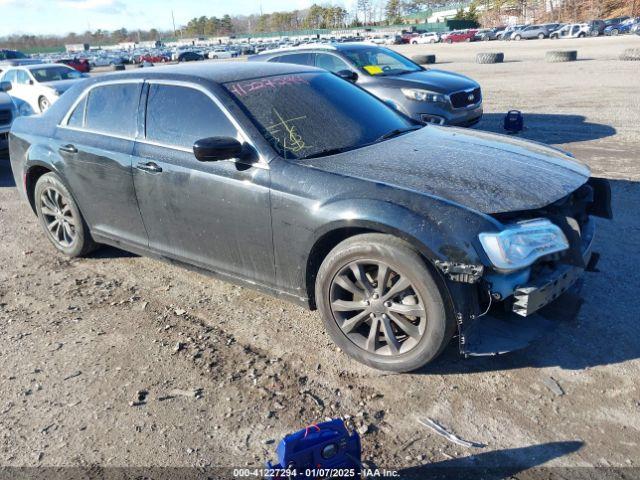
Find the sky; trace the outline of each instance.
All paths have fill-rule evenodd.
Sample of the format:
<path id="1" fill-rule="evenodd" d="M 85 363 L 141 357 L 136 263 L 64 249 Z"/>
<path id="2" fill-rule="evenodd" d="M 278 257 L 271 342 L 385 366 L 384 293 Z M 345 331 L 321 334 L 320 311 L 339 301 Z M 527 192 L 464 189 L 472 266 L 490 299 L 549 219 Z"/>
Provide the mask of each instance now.
<path id="1" fill-rule="evenodd" d="M 263 13 L 304 8 L 311 4 L 312 0 L 136 0 L 0 0 L 0 37 L 16 33 L 41 34 L 65 34 L 72 31 L 79 33 L 95 29 L 112 30 L 124 27 L 130 30 L 155 28 L 168 31 L 173 30 L 171 12 L 175 15 L 176 27 L 186 24 L 190 18 L 202 16 L 221 16 L 227 13 L 233 15 L 260 13 L 261 8 Z M 337 1 L 334 3 L 343 5 L 350 2 Z"/>

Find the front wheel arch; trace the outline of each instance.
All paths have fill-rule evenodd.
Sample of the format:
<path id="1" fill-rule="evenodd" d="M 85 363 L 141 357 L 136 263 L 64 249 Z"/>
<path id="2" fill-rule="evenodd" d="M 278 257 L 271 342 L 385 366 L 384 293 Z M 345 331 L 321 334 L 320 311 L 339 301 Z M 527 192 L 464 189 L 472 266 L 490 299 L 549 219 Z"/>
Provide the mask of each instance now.
<path id="1" fill-rule="evenodd" d="M 337 245 L 354 236 L 362 234 L 371 233 L 387 234 L 407 242 L 425 261 L 431 267 L 435 270 L 433 262 L 436 256 L 425 244 L 418 239 L 392 226 L 370 222 L 352 222 L 348 224 L 336 225 L 319 235 L 310 250 L 307 259 L 305 273 L 305 289 L 311 311 L 316 309 L 315 289 L 316 277 L 322 263 L 327 256 Z"/>

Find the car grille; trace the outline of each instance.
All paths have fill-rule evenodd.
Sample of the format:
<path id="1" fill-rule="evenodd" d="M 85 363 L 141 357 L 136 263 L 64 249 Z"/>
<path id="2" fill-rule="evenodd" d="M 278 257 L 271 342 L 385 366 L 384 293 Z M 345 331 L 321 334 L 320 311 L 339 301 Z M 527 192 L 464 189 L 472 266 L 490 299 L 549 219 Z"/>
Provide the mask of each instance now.
<path id="1" fill-rule="evenodd" d="M 482 99 L 481 92 L 481 88 L 477 88 L 472 91 L 463 91 L 454 93 L 450 95 L 450 99 L 453 107 L 456 108 L 464 108 L 469 106 L 478 104 Z"/>
<path id="2" fill-rule="evenodd" d="M 11 123 L 12 119 L 12 111 L 10 110 L 0 110 L 0 125 L 7 125 Z"/>

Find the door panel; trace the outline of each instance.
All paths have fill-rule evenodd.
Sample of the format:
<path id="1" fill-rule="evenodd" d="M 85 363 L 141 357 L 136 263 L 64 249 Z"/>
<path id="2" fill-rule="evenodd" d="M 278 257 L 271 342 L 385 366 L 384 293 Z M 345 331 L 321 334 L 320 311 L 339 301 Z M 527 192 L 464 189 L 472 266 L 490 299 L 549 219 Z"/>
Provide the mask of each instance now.
<path id="1" fill-rule="evenodd" d="M 92 230 L 110 237 L 121 239 L 137 245 L 147 246 L 147 236 L 142 221 L 135 194 L 131 172 L 133 141 L 105 136 L 99 134 L 59 128 L 57 134 L 57 138 L 59 146 L 72 145 L 79 151 L 75 154 L 64 151 L 58 152 L 64 159 L 64 173 L 72 193 Z"/>
<path id="2" fill-rule="evenodd" d="M 151 248 L 168 256 L 206 268 L 231 273 L 269 283 L 273 281 L 273 255 L 269 201 L 269 171 L 261 168 L 245 166 L 232 161 L 200 162 L 190 153 L 159 146 L 136 143 L 134 154 L 136 164 L 154 163 L 163 171 L 156 173 L 134 168 L 133 178 L 142 214 L 148 233 Z"/>
<path id="3" fill-rule="evenodd" d="M 66 126 L 58 128 L 56 134 L 60 155 L 63 159 L 64 174 L 84 216 L 94 232 L 144 247 L 149 245 L 136 198 L 131 169 L 132 155 L 137 128 L 138 106 L 143 84 L 139 82 L 105 84 L 92 89 L 78 104 L 70 116 Z"/>
<path id="4" fill-rule="evenodd" d="M 193 143 L 198 139 L 216 136 L 241 138 L 236 129 L 215 103 L 202 91 L 184 86 L 151 84 L 148 90 L 146 119 L 146 138 L 135 142 L 133 178 L 143 220 L 149 236 L 150 247 L 161 254 L 205 268 L 269 284 L 275 282 L 270 212 L 269 169 L 265 167 L 247 165 L 233 161 L 199 162 L 192 152 Z"/>

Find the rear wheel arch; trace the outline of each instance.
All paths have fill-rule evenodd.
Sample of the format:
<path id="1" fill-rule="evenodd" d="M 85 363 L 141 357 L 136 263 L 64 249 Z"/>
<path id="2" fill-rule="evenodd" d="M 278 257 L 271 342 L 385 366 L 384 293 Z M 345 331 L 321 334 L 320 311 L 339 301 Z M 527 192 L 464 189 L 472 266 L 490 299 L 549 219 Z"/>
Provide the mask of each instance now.
<path id="1" fill-rule="evenodd" d="M 34 164 L 27 169 L 24 180 L 25 186 L 25 191 L 30 205 L 34 213 L 36 212 L 34 194 L 35 196 L 35 186 L 40 177 L 48 173 L 55 172 L 52 168 L 45 166 L 41 164 Z"/>

